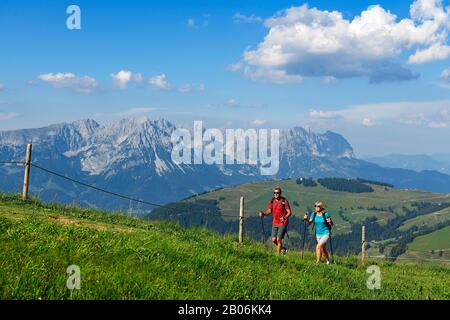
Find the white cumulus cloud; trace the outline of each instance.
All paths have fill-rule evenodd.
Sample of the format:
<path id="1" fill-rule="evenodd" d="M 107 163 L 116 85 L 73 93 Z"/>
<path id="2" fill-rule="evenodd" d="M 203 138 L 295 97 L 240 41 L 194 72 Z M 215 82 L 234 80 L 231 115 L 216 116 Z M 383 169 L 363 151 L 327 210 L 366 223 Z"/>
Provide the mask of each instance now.
<path id="1" fill-rule="evenodd" d="M 117 86 L 121 89 L 125 89 L 129 81 L 130 82 L 132 79 L 132 72 L 124 70 L 122 70 L 115 74 L 111 74 L 111 76 L 116 86 Z"/>
<path id="2" fill-rule="evenodd" d="M 160 89 L 167 89 L 171 86 L 170 85 L 167 80 L 165 74 L 161 74 L 150 78 L 149 81 L 149 82 L 151 85 Z"/>
<path id="3" fill-rule="evenodd" d="M 412 64 L 420 64 L 435 60 L 443 60 L 447 59 L 450 55 L 450 46 L 439 43 L 435 43 L 428 48 L 422 50 L 418 50 L 416 53 L 409 57 L 408 62 Z"/>
<path id="4" fill-rule="evenodd" d="M 245 75 L 253 79 L 264 79 L 277 83 L 301 83 L 305 77 L 332 77 L 337 78 L 368 77 L 370 82 L 399 81 L 414 79 L 419 76 L 398 61 L 403 55 L 407 55 L 410 64 L 446 59 L 450 56 L 450 48 L 447 44 L 450 27 L 450 7 L 444 8 L 441 0 L 417 0 L 410 6 L 410 17 L 399 20 L 396 15 L 378 5 L 371 6 L 350 20 L 344 18 L 340 11 L 325 11 L 309 7 L 305 4 L 297 7 L 292 7 L 278 13 L 264 22 L 269 31 L 263 41 L 253 50 L 249 49 L 244 52 L 242 60 L 232 66 L 232 70 L 242 70 Z"/>
<path id="5" fill-rule="evenodd" d="M 52 73 L 42 74 L 38 76 L 38 80 L 48 84 L 55 88 L 68 88 L 81 93 L 91 93 L 96 91 L 99 87 L 97 80 L 91 77 L 87 76 L 79 77 L 72 73 Z"/>

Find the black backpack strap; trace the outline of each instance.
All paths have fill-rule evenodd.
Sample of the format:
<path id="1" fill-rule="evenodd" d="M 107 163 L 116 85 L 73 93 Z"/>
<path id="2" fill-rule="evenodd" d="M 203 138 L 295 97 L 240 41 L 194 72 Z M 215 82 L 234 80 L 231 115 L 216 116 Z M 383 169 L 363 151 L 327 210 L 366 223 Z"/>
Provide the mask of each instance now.
<path id="1" fill-rule="evenodd" d="M 331 231 L 331 226 L 327 221 L 326 217 L 325 216 L 326 213 L 329 213 L 327 212 L 324 212 L 322 216 L 323 216 L 324 222 L 328 229 Z M 330 218 L 331 220 L 331 217 Z"/>
<path id="2" fill-rule="evenodd" d="M 283 212 L 287 210 L 285 208 L 286 206 L 286 198 L 282 197 L 281 196 L 282 204 Z"/>
<path id="3" fill-rule="evenodd" d="M 286 209 L 285 210 L 286 205 L 286 198 L 282 197 L 280 198 L 282 201 L 283 213 Z M 272 213 L 273 211 L 273 203 L 275 199 L 274 197 L 273 197 L 270 202 L 272 206 Z"/>

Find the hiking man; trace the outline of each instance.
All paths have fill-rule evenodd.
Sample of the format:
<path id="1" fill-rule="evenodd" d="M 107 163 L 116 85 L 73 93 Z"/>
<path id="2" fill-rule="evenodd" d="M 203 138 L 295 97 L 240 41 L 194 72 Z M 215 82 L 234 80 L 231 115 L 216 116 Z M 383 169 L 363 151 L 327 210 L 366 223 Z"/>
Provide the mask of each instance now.
<path id="1" fill-rule="evenodd" d="M 259 216 L 266 216 L 273 213 L 272 232 L 272 241 L 277 247 L 278 255 L 285 254 L 286 250 L 283 247 L 283 240 L 286 233 L 289 222 L 288 220 L 292 213 L 288 200 L 282 196 L 282 192 L 281 187 L 277 186 L 274 189 L 274 197 L 270 200 L 267 211 L 260 211 Z"/>
<path id="2" fill-rule="evenodd" d="M 326 248 L 326 244 L 331 235 L 331 229 L 334 224 L 329 213 L 327 212 L 325 207 L 322 202 L 319 201 L 315 203 L 315 208 L 314 212 L 309 215 L 305 213 L 304 219 L 308 226 L 314 223 L 316 234 L 317 243 L 316 250 L 316 263 L 320 263 L 323 254 L 328 264 L 331 264 L 331 260 Z"/>

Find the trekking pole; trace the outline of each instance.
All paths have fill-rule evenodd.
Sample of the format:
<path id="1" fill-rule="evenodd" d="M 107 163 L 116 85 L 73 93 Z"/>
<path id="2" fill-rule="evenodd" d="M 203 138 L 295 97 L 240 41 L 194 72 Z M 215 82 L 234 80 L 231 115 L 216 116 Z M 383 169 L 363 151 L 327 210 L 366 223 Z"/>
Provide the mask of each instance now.
<path id="1" fill-rule="evenodd" d="M 290 242 L 290 239 L 288 231 L 288 226 L 286 226 L 286 235 L 287 239 L 284 246 L 283 246 L 286 252 L 289 248 Z M 287 220 L 285 216 L 283 216 L 283 218 L 284 220 L 282 221 L 286 221 Z"/>
<path id="2" fill-rule="evenodd" d="M 266 235 L 264 225 L 264 219 L 263 221 L 264 217 L 263 216 L 259 217 L 261 218 L 261 223 L 263 235 L 263 243 L 265 243 Z"/>
<path id="3" fill-rule="evenodd" d="M 331 259 L 332 263 L 334 260 L 333 253 L 332 238 L 331 232 L 330 230 L 330 235 L 329 239 L 330 243 Z"/>
<path id="4" fill-rule="evenodd" d="M 307 227 L 306 220 L 304 220 L 304 228 L 303 237 L 302 252 L 302 260 L 303 260 L 305 245 L 306 233 Z"/>
<path id="5" fill-rule="evenodd" d="M 287 240 L 284 245 L 284 249 L 287 251 L 289 249 L 290 239 L 288 232 L 288 227 L 286 227 L 286 232 Z"/>

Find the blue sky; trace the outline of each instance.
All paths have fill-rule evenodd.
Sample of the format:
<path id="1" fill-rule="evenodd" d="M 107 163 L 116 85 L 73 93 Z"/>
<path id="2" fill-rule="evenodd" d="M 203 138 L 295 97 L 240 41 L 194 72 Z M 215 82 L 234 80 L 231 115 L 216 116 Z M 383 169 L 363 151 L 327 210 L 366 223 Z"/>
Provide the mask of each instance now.
<path id="1" fill-rule="evenodd" d="M 330 130 L 343 134 L 354 147 L 358 155 L 378 155 L 392 153 L 437 153 L 450 149 L 450 71 L 448 33 L 450 29 L 449 0 L 389 1 L 159 1 L 15 1 L 1 0 L 0 5 L 0 130 L 38 127 L 58 122 L 89 118 L 104 123 L 129 116 L 163 117 L 176 123 L 192 124 L 194 120 L 204 120 L 207 127 L 254 127 L 287 128 L 299 125 L 306 125 L 319 132 Z M 66 8 L 73 3 L 81 8 L 81 30 L 68 30 Z M 385 27 L 380 25 L 380 20 L 390 18 Z"/>

